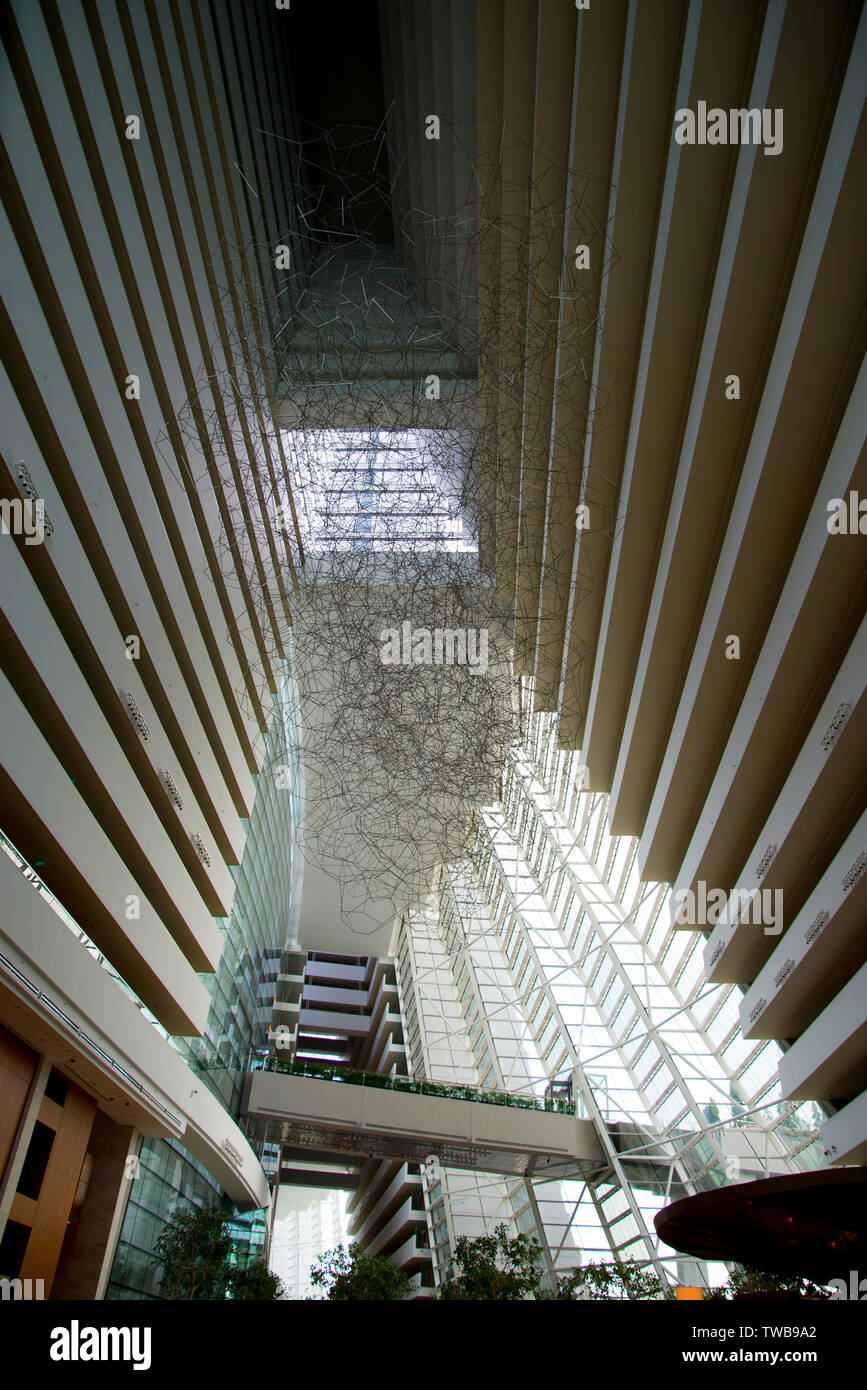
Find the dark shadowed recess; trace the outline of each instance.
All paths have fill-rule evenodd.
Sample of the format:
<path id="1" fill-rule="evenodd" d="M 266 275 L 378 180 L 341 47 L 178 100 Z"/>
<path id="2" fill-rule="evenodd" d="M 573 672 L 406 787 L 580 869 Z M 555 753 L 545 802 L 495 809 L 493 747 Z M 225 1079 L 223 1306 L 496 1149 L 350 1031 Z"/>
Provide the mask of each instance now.
<path id="1" fill-rule="evenodd" d="M 297 136 L 303 141 L 302 176 L 305 190 L 315 203 L 318 226 L 338 231 L 343 227 L 378 243 L 390 244 L 394 239 L 391 207 L 388 195 L 388 169 L 386 149 L 368 135 L 381 128 L 385 115 L 377 0 L 307 0 L 292 7 L 288 49 Z"/>

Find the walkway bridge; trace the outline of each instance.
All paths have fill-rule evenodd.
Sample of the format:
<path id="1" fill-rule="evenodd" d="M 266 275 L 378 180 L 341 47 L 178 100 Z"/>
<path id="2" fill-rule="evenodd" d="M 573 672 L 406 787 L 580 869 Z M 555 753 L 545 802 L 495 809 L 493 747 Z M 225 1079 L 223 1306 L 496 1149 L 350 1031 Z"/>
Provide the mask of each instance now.
<path id="1" fill-rule="evenodd" d="M 597 1174 L 607 1160 L 593 1121 L 579 1117 L 562 1103 L 453 1086 L 338 1071 L 264 1059 L 247 1075 L 242 1105 L 245 1113 L 258 1121 L 257 1129 L 271 1142 L 326 1153 L 332 1159 L 371 1156 L 423 1164 L 433 1154 L 445 1166 L 521 1176 L 575 1178 Z"/>
<path id="2" fill-rule="evenodd" d="M 687 1179 L 699 1189 L 715 1186 L 709 1170 L 718 1162 L 703 1131 L 675 1131 L 662 1138 L 628 1121 L 591 1120 L 578 1115 L 572 1100 L 514 1094 L 350 1070 L 344 1067 L 258 1056 L 253 1060 L 245 1081 L 242 1107 L 262 1137 L 281 1146 L 288 1164 L 318 1154 L 326 1166 L 322 1173 L 298 1171 L 293 1180 L 327 1186 L 354 1186 L 351 1176 L 337 1181 L 330 1165 L 351 1165 L 355 1159 L 370 1156 L 422 1164 L 434 1154 L 444 1166 L 535 1178 L 604 1180 L 617 1165 L 633 1186 L 669 1195 L 676 1160 L 680 1180 Z M 766 1132 L 737 1126 L 721 1137 L 724 1148 L 738 1159 L 741 1180 L 780 1170 L 782 1151 L 770 1151 Z"/>

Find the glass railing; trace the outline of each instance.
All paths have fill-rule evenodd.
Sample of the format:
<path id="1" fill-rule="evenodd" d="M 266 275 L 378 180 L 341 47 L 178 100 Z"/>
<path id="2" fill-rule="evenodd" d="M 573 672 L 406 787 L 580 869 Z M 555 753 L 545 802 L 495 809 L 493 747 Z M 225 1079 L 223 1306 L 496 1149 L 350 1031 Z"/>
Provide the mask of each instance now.
<path id="1" fill-rule="evenodd" d="M 251 1069 L 272 1071 L 284 1074 L 423 1095 L 559 1114 L 574 1114 L 574 1105 L 568 1101 L 547 1097 L 543 1098 L 476 1088 L 466 1085 L 417 1080 L 402 1076 L 389 1076 L 357 1070 L 342 1066 L 293 1061 L 267 1055 L 252 1055 L 250 1062 Z"/>
<path id="2" fill-rule="evenodd" d="M 137 994 L 127 983 L 65 907 L 47 886 L 5 833 L 0 830 L 0 847 L 18 868 L 24 877 L 96 962 L 135 1005 L 157 1032 L 178 1051 L 178 1044 L 146 1006 Z"/>

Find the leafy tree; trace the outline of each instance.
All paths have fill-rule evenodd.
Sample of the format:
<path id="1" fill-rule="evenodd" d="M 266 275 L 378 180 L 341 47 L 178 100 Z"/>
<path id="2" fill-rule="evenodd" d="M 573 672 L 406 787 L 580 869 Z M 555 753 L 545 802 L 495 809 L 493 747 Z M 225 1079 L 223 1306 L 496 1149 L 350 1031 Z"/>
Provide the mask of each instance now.
<path id="1" fill-rule="evenodd" d="M 268 1269 L 264 1262 L 256 1262 L 245 1268 L 236 1267 L 232 1272 L 230 1281 L 231 1295 L 234 1300 L 276 1301 L 281 1297 L 282 1286 L 279 1278 Z"/>
<path id="2" fill-rule="evenodd" d="M 504 1223 L 497 1226 L 492 1234 L 476 1238 L 460 1237 L 456 1243 L 454 1261 L 460 1272 L 454 1279 L 441 1286 L 438 1297 L 447 1300 L 485 1300 L 496 1299 L 525 1300 L 537 1297 L 543 1273 L 540 1242 L 526 1234 L 510 1237 L 508 1226 Z"/>
<path id="3" fill-rule="evenodd" d="M 219 1207 L 179 1211 L 168 1222 L 155 1243 L 155 1252 L 152 1262 L 163 1267 L 162 1290 L 176 1300 L 209 1300 L 225 1298 L 233 1273 L 230 1257 L 233 1251 L 233 1244 L 226 1230 L 227 1219 Z"/>
<path id="4" fill-rule="evenodd" d="M 621 1263 L 595 1262 L 574 1270 L 558 1279 L 555 1292 L 544 1288 L 540 1244 L 536 1239 L 524 1234 L 510 1238 L 507 1225 L 501 1223 L 492 1234 L 474 1239 L 463 1237 L 456 1242 L 454 1261 L 460 1272 L 455 1278 L 441 1287 L 438 1297 L 442 1299 L 581 1300 L 599 1301 L 663 1299 L 665 1292 L 655 1272 L 630 1259 Z"/>
<path id="5" fill-rule="evenodd" d="M 382 1255 L 371 1256 L 362 1252 L 356 1243 L 347 1247 L 342 1245 L 322 1255 L 311 1269 L 311 1283 L 326 1290 L 328 1300 L 359 1300 L 398 1301 L 407 1297 L 413 1287 L 407 1274 Z"/>
<path id="6" fill-rule="evenodd" d="M 623 1262 L 592 1262 L 558 1279 L 557 1299 L 578 1299 L 591 1301 L 646 1300 L 660 1299 L 664 1297 L 664 1291 L 658 1278 L 654 1271 L 638 1264 L 631 1258 Z"/>
<path id="7" fill-rule="evenodd" d="M 705 1294 L 706 1299 L 729 1300 L 737 1296 L 748 1296 L 766 1293 L 777 1292 L 814 1298 L 829 1297 L 829 1290 L 814 1284 L 803 1275 L 768 1273 L 747 1265 L 735 1264 L 731 1270 L 728 1281 L 723 1285 Z"/>

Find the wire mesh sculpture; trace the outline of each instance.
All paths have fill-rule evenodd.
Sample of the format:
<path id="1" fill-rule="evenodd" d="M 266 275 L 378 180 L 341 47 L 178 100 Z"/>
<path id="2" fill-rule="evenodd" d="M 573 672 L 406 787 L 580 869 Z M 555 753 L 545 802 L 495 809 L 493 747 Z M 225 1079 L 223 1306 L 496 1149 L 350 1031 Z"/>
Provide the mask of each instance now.
<path id="1" fill-rule="evenodd" d="M 556 700 L 567 613 L 594 580 L 575 543 L 595 534 L 612 539 L 619 521 L 615 488 L 581 467 L 585 436 L 612 416 L 613 385 L 596 357 L 597 327 L 612 247 L 586 196 L 590 182 L 503 125 L 491 159 L 491 132 L 443 121 L 433 159 L 446 161 L 449 178 L 433 178 L 431 161 L 409 159 L 397 107 L 377 131 L 322 131 L 305 141 L 288 138 L 299 187 L 290 225 L 279 242 L 265 237 L 249 248 L 224 248 L 212 274 L 222 285 L 221 344 L 174 424 L 188 456 L 204 459 L 195 486 L 215 491 L 223 578 L 239 587 L 238 619 L 253 685 L 265 696 L 281 660 L 289 653 L 298 698 L 298 746 L 287 752 L 304 760 L 306 859 L 339 882 L 344 925 L 360 931 L 358 910 L 379 902 L 378 926 L 425 894 L 436 865 L 465 854 L 471 807 L 495 800 L 504 750 L 521 737 L 517 688 L 522 674 L 555 672 L 542 699 Z M 394 243 L 375 242 L 366 230 L 376 200 L 387 200 L 394 212 Z M 526 185 L 508 182 L 512 166 L 532 170 Z M 361 146 L 370 179 L 360 185 L 357 173 Z"/>

